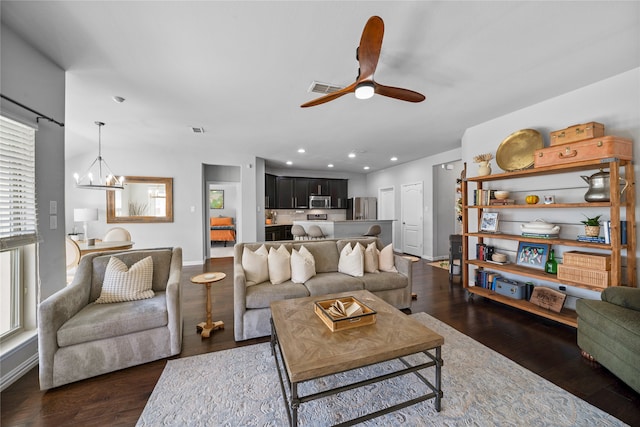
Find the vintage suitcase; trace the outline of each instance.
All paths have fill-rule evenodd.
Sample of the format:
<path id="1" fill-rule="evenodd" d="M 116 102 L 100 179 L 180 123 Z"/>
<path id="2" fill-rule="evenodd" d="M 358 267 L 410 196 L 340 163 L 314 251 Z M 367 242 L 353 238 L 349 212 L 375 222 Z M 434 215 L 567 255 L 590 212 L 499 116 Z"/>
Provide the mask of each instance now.
<path id="1" fill-rule="evenodd" d="M 575 125 L 561 130 L 550 132 L 550 144 L 551 146 L 591 139 L 601 137 L 605 135 L 604 130 L 604 125 L 596 122 L 591 122 L 583 124 Z"/>
<path id="2" fill-rule="evenodd" d="M 626 160 L 633 160 L 633 143 L 631 139 L 614 136 L 605 136 L 603 137 L 544 148 L 535 151 L 534 156 L 534 167 L 540 167 L 561 164 L 568 164 L 597 159 L 616 158 Z"/>
<path id="3" fill-rule="evenodd" d="M 526 284 L 524 283 L 499 277 L 495 281 L 495 292 L 502 295 L 515 299 L 525 299 Z"/>

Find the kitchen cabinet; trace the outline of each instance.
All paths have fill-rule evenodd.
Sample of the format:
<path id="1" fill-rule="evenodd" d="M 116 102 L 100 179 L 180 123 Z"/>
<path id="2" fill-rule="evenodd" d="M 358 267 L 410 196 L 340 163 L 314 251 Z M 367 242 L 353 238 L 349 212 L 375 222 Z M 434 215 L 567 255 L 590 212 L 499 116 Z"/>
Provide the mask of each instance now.
<path id="1" fill-rule="evenodd" d="M 331 208 L 340 209 L 346 209 L 347 205 L 348 191 L 348 180 L 344 179 L 331 179 L 300 177 L 292 177 L 276 176 L 269 174 L 265 174 L 265 209 L 309 209 L 309 195 L 331 195 Z"/>
<path id="2" fill-rule="evenodd" d="M 329 195 L 329 185 L 330 179 L 315 178 L 311 178 L 308 182 L 309 182 L 309 195 Z"/>
<path id="3" fill-rule="evenodd" d="M 469 272 L 471 267 L 491 272 L 511 274 L 531 279 L 537 279 L 553 283 L 597 291 L 603 290 L 584 283 L 562 281 L 557 276 L 537 269 L 521 266 L 516 263 L 499 264 L 473 259 L 470 239 L 482 245 L 488 238 L 497 241 L 513 241 L 548 244 L 554 247 L 576 247 L 586 250 L 592 249 L 609 254 L 611 258 L 610 277 L 609 286 L 636 286 L 635 180 L 632 161 L 613 158 L 577 162 L 573 164 L 555 165 L 478 177 L 467 178 L 462 181 L 463 255 L 463 286 L 471 296 L 478 295 L 577 328 L 577 317 L 574 311 L 565 308 L 559 313 L 542 308 L 525 300 L 513 299 L 499 294 L 488 288 L 470 285 Z M 617 183 L 622 175 L 630 184 L 622 201 L 619 186 L 611 185 L 609 201 L 603 202 L 575 202 L 544 204 L 486 205 L 470 202 L 469 193 L 480 190 L 492 190 L 482 185 L 519 179 L 532 180 L 545 175 L 557 176 L 555 187 L 560 187 L 563 180 L 562 174 L 601 169 L 605 168 L 609 170 L 612 183 Z M 470 230 L 469 221 L 470 214 L 477 215 L 477 224 L 481 220 L 483 212 L 496 212 L 509 210 L 516 213 L 526 210 L 546 209 L 547 215 L 550 210 L 561 209 L 574 209 L 579 217 L 586 211 L 593 208 L 608 209 L 611 222 L 610 243 L 594 243 L 577 241 L 575 235 L 562 235 L 553 239 L 544 239 L 516 234 L 482 232 L 477 229 Z M 626 243 L 622 243 L 620 220 L 626 220 L 627 228 Z M 623 278 L 623 260 L 626 260 L 626 274 Z M 468 188 L 469 184 L 474 184 L 476 188 Z"/>
<path id="4" fill-rule="evenodd" d="M 276 189 L 276 182 L 277 176 L 270 174 L 265 174 L 265 209 L 273 209 L 277 208 Z"/>
<path id="5" fill-rule="evenodd" d="M 265 241 L 293 240 L 291 232 L 291 225 L 269 225 L 265 227 Z"/>
<path id="6" fill-rule="evenodd" d="M 348 180 L 344 179 L 330 179 L 328 183 L 329 189 L 329 193 L 328 193 L 331 197 L 331 207 L 335 209 L 347 209 L 348 189 Z"/>

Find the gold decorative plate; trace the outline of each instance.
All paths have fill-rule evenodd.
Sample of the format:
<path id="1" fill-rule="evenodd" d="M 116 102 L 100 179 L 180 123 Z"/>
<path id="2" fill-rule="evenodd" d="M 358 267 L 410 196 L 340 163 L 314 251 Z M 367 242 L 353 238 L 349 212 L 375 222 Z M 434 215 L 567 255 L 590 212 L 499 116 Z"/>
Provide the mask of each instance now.
<path id="1" fill-rule="evenodd" d="M 532 167 L 535 159 L 534 154 L 535 150 L 540 149 L 544 147 L 544 141 L 542 135 L 537 130 L 531 129 L 524 129 L 513 133 L 503 140 L 496 153 L 496 162 L 499 167 L 505 171 L 513 171 L 525 169 Z"/>

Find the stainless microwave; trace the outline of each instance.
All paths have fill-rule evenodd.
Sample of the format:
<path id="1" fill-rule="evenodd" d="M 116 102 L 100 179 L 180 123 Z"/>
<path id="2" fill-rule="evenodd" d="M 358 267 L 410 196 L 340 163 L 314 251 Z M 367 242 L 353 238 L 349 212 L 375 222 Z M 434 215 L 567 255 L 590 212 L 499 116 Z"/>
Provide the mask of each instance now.
<path id="1" fill-rule="evenodd" d="M 316 208 L 317 209 L 327 209 L 331 208 L 331 196 L 327 196 L 315 195 L 309 197 L 309 207 L 312 209 Z"/>

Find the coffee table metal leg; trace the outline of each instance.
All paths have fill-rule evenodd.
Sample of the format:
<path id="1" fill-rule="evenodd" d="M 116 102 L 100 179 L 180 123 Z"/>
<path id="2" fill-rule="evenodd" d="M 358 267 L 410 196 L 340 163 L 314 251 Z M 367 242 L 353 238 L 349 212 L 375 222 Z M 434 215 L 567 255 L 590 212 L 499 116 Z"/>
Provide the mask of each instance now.
<path id="1" fill-rule="evenodd" d="M 436 385 L 436 389 L 435 408 L 437 412 L 441 412 L 441 400 L 442 396 L 441 381 L 441 371 L 442 363 L 441 352 L 441 348 L 439 345 L 436 349 L 436 370 L 435 375 Z"/>
<path id="2" fill-rule="evenodd" d="M 293 382 L 291 384 L 291 408 L 292 416 L 291 423 L 292 427 L 297 427 L 298 415 L 298 410 L 300 403 L 297 392 L 297 383 Z"/>

